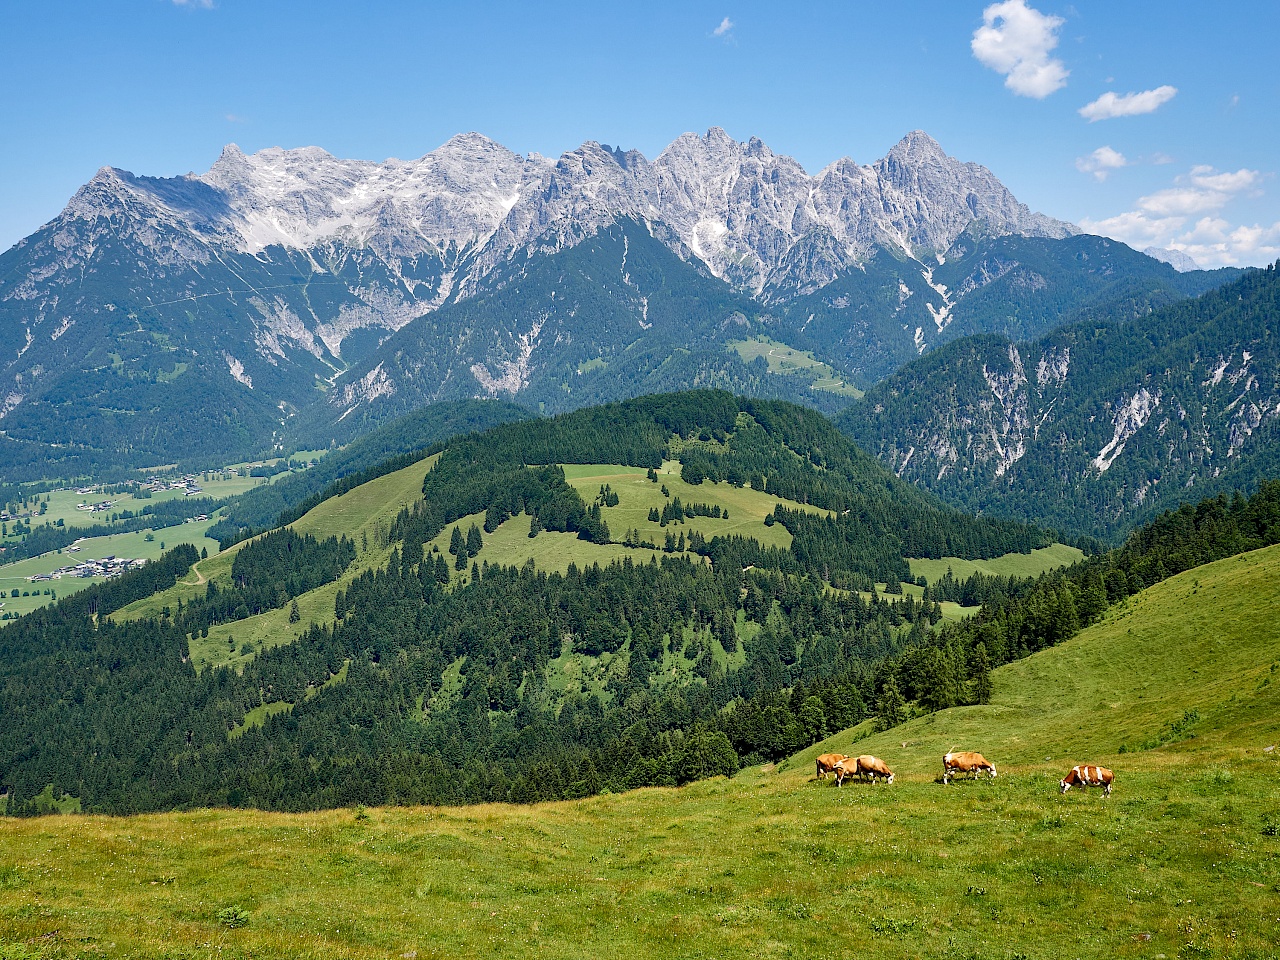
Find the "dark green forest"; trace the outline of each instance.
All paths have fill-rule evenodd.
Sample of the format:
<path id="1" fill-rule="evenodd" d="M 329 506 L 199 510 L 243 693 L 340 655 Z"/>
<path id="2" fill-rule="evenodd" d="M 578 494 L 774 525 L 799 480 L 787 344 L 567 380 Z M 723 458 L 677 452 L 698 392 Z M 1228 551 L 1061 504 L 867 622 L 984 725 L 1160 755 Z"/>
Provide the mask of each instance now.
<path id="1" fill-rule="evenodd" d="M 262 652 L 242 668 L 196 671 L 187 654 L 191 635 L 211 621 L 208 597 L 156 619 L 116 623 L 110 612 L 173 583 L 196 559 L 191 547 L 0 629 L 0 779 L 12 814 L 36 812 L 31 800 L 47 786 L 81 798 L 85 809 L 118 813 L 223 804 L 290 810 L 353 804 L 528 801 L 687 781 L 778 758 L 871 715 L 890 725 L 913 711 L 983 700 L 993 667 L 1065 639 L 1116 601 L 1182 568 L 1280 539 L 1280 484 L 1267 485 L 1252 499 L 1216 500 L 1163 517 L 1118 550 L 1037 580 L 980 579 L 926 584 L 923 599 L 858 593 L 874 579 L 895 584 L 910 577 L 903 556 L 991 556 L 1041 545 L 1046 534 L 1013 522 L 994 523 L 947 510 L 884 471 L 814 413 L 792 405 L 708 392 L 648 398 L 504 427 L 451 442 L 424 481 L 424 498 L 397 518 L 388 567 L 362 574 L 337 595 L 333 627 L 311 626 L 298 641 Z M 658 467 L 666 457 L 681 460 L 687 478 L 757 486 L 821 508 L 818 514 L 774 511 L 796 538 L 791 550 L 763 549 L 754 540 L 711 538 L 691 554 L 555 573 L 490 564 L 481 552 L 465 585 L 448 586 L 452 559 L 423 547 L 463 517 L 483 513 L 489 529 L 518 512 L 532 513 L 543 527 L 599 538 L 592 512 L 555 464 L 605 462 Z M 279 606 L 294 592 L 331 579 L 355 556 L 349 543 L 281 532 L 247 544 L 217 610 L 252 609 L 251 599 Z M 556 688 L 552 668 L 570 651 L 601 664 L 600 683 L 572 694 Z M 985 601 L 971 620 L 944 626 L 936 601 L 966 592 Z M 251 710 L 269 704 L 289 706 L 259 725 L 245 724 Z"/>

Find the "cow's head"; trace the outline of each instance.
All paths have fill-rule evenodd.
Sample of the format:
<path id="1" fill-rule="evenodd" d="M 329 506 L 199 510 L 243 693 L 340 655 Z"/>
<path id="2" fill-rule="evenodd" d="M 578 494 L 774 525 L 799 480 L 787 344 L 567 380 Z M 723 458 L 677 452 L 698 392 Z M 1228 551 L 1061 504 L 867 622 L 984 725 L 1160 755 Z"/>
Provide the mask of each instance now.
<path id="1" fill-rule="evenodd" d="M 887 778 L 886 782 L 889 786 L 893 783 L 895 776 L 893 773 L 890 773 Z"/>
<path id="2" fill-rule="evenodd" d="M 1060 793 L 1064 794 L 1068 791 L 1069 787 L 1068 781 L 1064 779 L 1060 781 Z"/>

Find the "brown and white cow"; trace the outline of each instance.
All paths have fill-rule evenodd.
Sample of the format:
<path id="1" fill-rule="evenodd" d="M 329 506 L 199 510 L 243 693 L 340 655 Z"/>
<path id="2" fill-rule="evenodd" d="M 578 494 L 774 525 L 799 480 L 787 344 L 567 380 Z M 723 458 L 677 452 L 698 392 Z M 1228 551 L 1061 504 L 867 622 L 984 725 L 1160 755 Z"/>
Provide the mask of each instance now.
<path id="1" fill-rule="evenodd" d="M 844 755 L 838 754 L 825 754 L 816 757 L 816 777 L 819 779 L 825 779 L 828 773 L 833 772 L 837 764 L 841 761 L 847 759 Z"/>
<path id="2" fill-rule="evenodd" d="M 868 755 L 861 755 L 856 758 L 856 770 L 859 776 L 869 777 L 873 782 L 878 779 L 883 779 L 888 784 L 893 784 L 894 774 L 881 759 Z"/>
<path id="3" fill-rule="evenodd" d="M 837 787 L 842 787 L 844 780 L 857 774 L 857 766 L 856 759 L 851 757 L 845 757 L 835 765 L 833 770 L 836 780 Z"/>
<path id="4" fill-rule="evenodd" d="M 1077 765 L 1060 781 L 1061 793 L 1065 794 L 1072 786 L 1078 786 L 1083 789 L 1090 786 L 1098 786 L 1102 787 L 1104 797 L 1110 796 L 1114 779 L 1114 774 L 1112 770 L 1095 765 Z"/>
<path id="5" fill-rule="evenodd" d="M 944 771 L 943 782 L 945 786 L 951 777 L 958 773 L 970 773 L 976 779 L 980 771 L 986 771 L 991 779 L 997 776 L 995 766 L 979 753 L 970 751 L 950 752 L 943 757 Z"/>

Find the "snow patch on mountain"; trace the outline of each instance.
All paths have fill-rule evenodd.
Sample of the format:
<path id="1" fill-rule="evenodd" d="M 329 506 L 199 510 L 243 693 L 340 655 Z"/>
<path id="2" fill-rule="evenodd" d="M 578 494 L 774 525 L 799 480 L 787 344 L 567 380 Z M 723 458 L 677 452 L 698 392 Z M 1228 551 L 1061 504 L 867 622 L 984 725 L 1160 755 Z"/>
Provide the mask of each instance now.
<path id="1" fill-rule="evenodd" d="M 952 319 L 951 311 L 954 305 L 951 301 L 947 287 L 943 284 L 933 282 L 933 268 L 923 268 L 922 275 L 925 282 L 940 298 L 943 305 L 938 309 L 931 301 L 925 304 L 939 331 L 942 332 Z"/>

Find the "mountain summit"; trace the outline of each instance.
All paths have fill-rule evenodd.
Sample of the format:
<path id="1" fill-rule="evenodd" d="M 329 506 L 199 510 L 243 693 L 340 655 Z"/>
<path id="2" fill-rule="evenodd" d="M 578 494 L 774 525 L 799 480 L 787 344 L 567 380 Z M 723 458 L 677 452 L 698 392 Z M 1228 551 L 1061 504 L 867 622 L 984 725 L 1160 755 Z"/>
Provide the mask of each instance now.
<path id="1" fill-rule="evenodd" d="M 987 255 L 991 242 L 1060 243 L 1077 236 L 1077 227 L 1028 210 L 984 166 L 951 158 L 929 135 L 915 130 L 871 166 L 844 157 L 813 174 L 755 137 L 741 142 L 714 128 L 678 137 L 655 158 L 590 140 L 556 159 L 515 153 L 478 133 L 463 133 L 416 160 L 347 161 L 316 147 L 245 152 L 230 143 L 208 172 L 160 180 L 105 167 L 73 197 L 59 217 L 0 257 L 0 461 L 13 463 L 17 444 L 35 442 L 18 459 L 77 458 L 81 449 L 126 450 L 147 462 L 260 447 L 310 408 L 316 424 L 355 423 L 394 395 L 397 405 L 502 394 L 556 410 L 651 390 L 711 383 L 774 396 L 725 344 L 760 335 L 786 338 L 865 385 L 937 343 L 969 331 L 961 300 L 974 290 L 997 302 L 1003 285 L 1044 294 L 1051 319 L 1066 303 L 1043 267 L 1018 271 L 1028 251 Z M 1001 314 L 981 309 L 977 327 Z"/>

